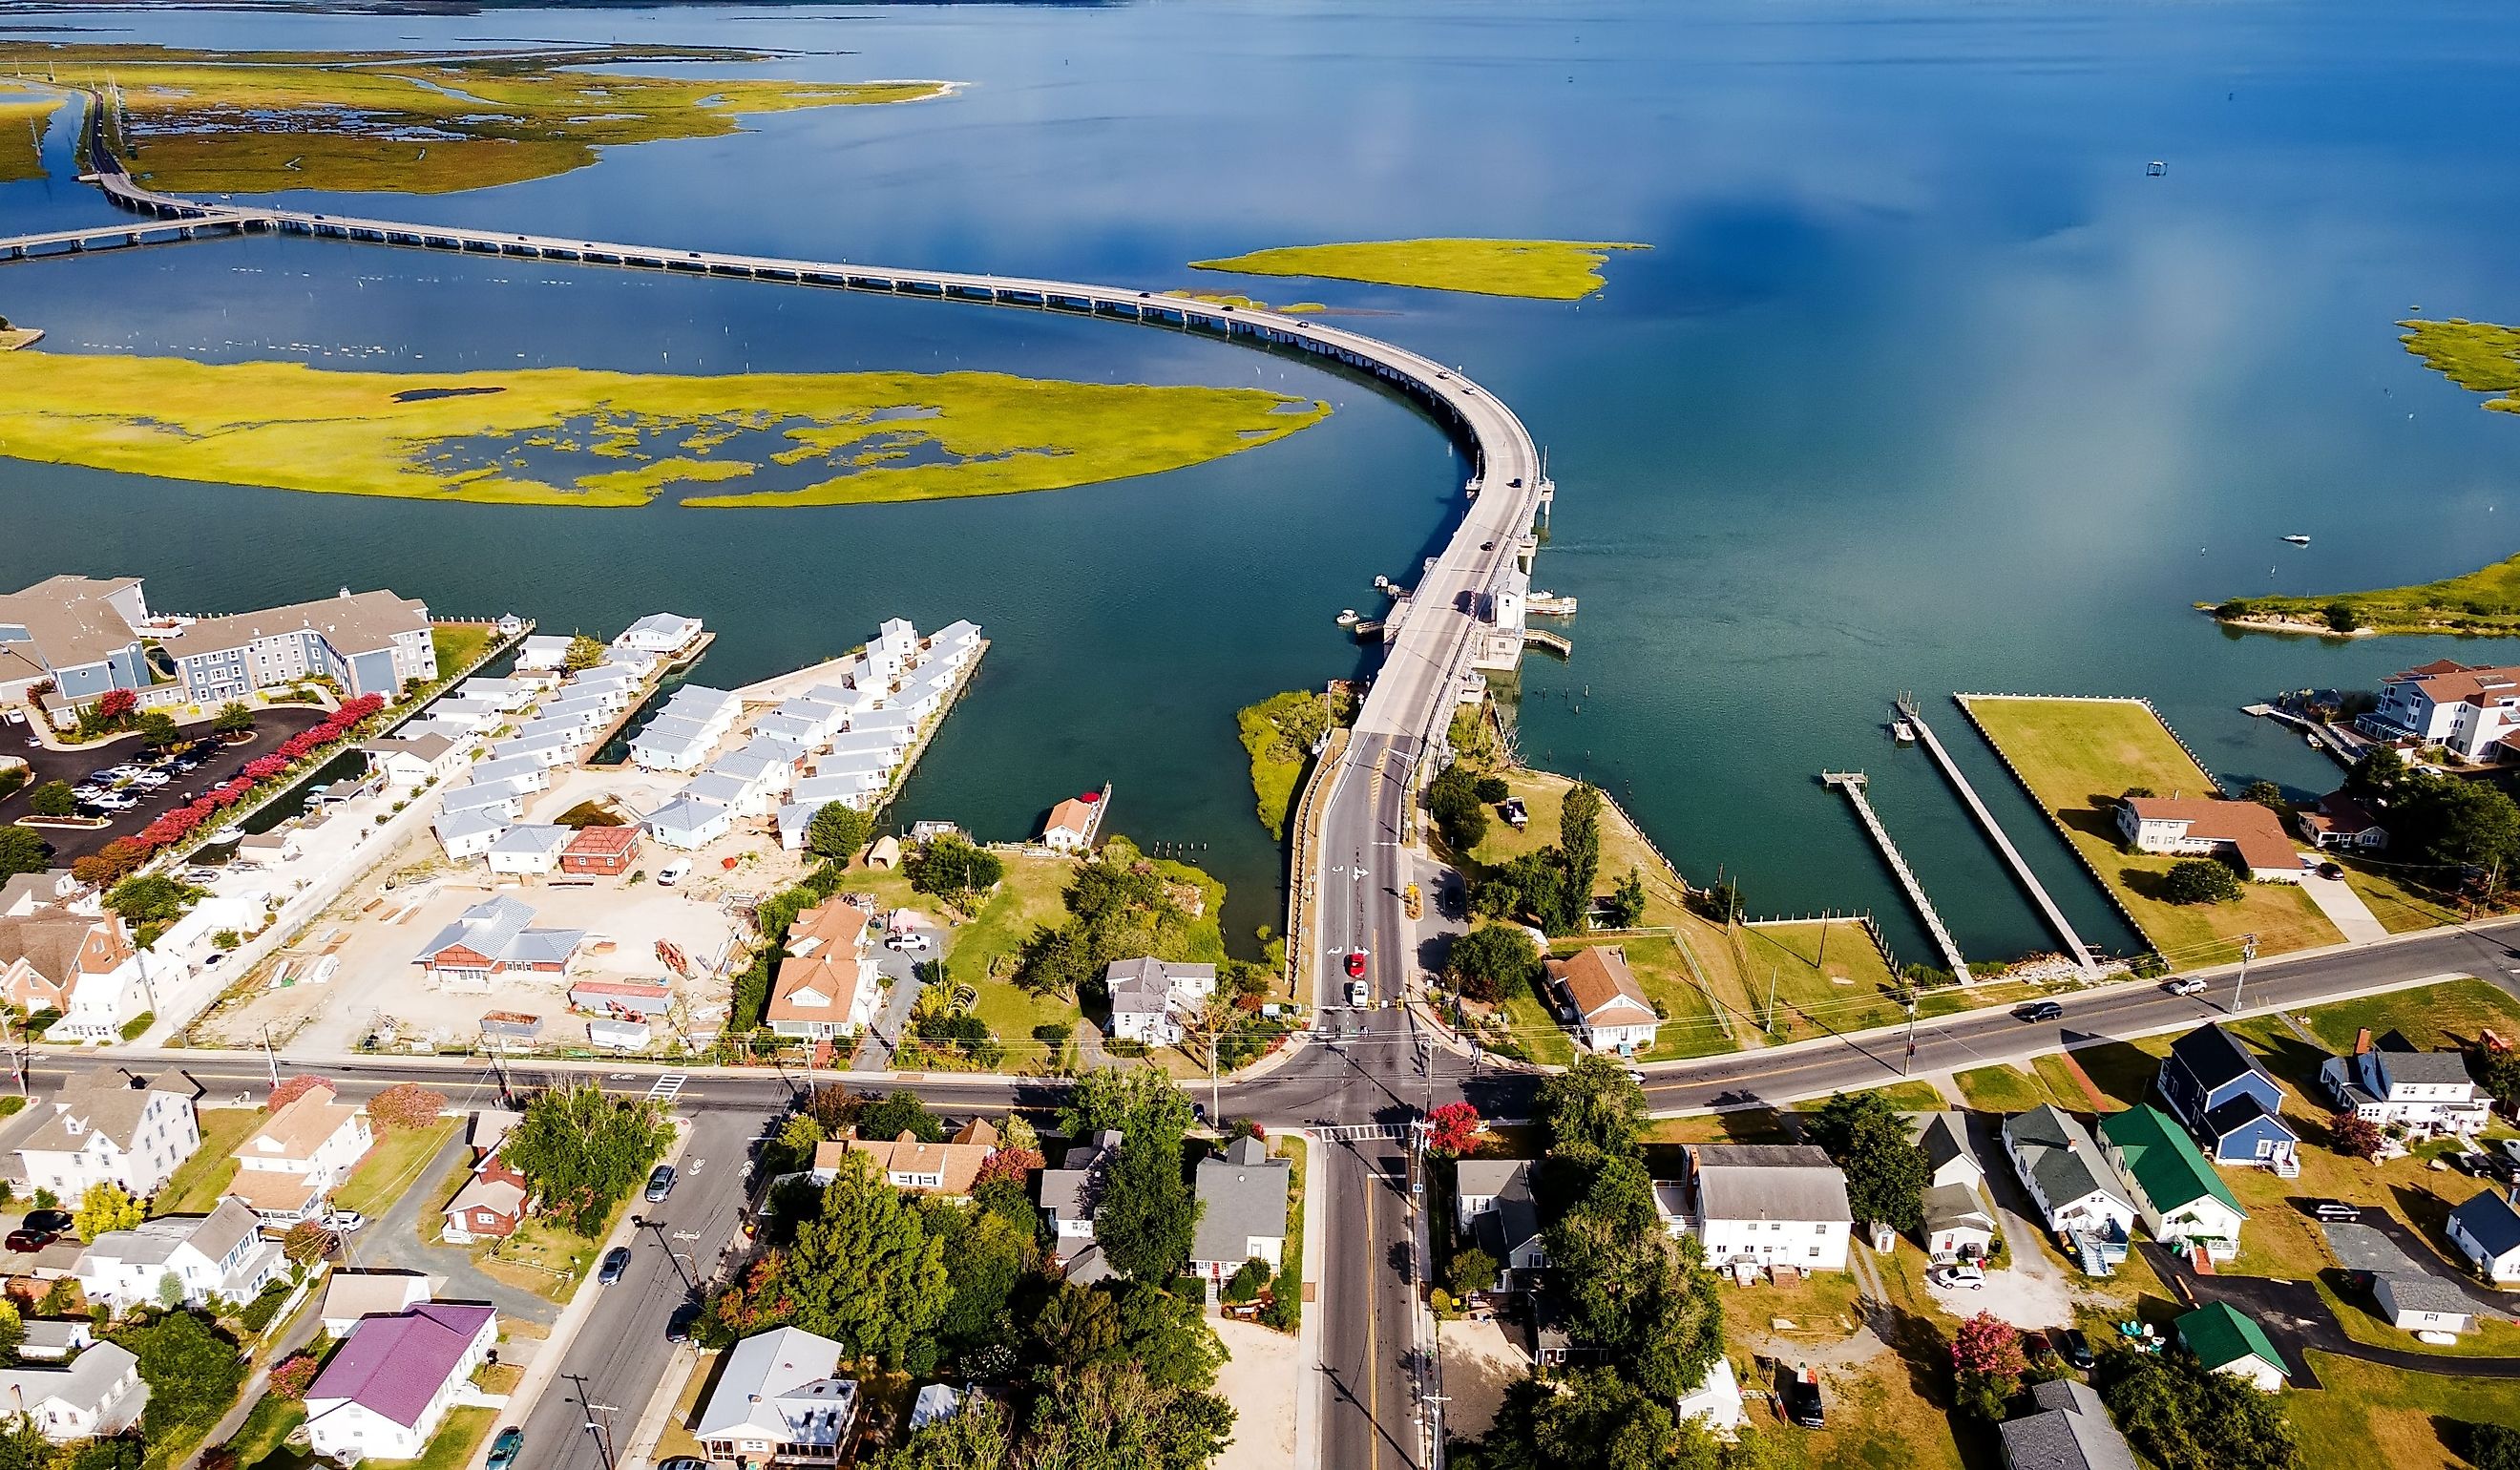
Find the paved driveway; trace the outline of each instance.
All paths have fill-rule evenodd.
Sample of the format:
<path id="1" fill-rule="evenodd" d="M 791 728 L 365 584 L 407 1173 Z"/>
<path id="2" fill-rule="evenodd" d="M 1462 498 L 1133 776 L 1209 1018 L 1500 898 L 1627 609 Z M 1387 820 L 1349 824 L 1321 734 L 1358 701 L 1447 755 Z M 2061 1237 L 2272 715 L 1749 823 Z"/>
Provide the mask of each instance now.
<path id="1" fill-rule="evenodd" d="M 1999 1134 L 2000 1117 L 1964 1111 L 1970 1144 L 1986 1174 L 1984 1193 L 1991 1196 L 2005 1251 L 2002 1269 L 1989 1272 L 1986 1287 L 1977 1291 L 1929 1288 L 1943 1305 L 1964 1315 L 1984 1309 L 2021 1328 L 2062 1326 L 2074 1323 L 2075 1273 L 2044 1249 L 2045 1228 L 2035 1217 L 2035 1207 L 2004 1153 Z"/>
<path id="2" fill-rule="evenodd" d="M 2322 913 L 2341 932 L 2348 943 L 2358 945 L 2369 944 L 2388 938 L 2389 930 L 2371 913 L 2366 904 L 2345 879 L 2324 877 L 2314 871 L 2306 871 L 2302 877 L 2302 886 Z"/>
<path id="3" fill-rule="evenodd" d="M 537 1294 L 503 1283 L 479 1270 L 466 1249 L 429 1242 L 421 1231 L 434 1231 L 444 1200 L 437 1195 L 437 1184 L 459 1158 L 469 1160 L 471 1150 L 460 1130 L 419 1175 L 419 1181 L 363 1230 L 344 1239 L 345 1264 L 367 1268 L 388 1268 L 422 1271 L 443 1278 L 441 1299 L 490 1302 L 504 1315 L 548 1325 L 559 1316 L 560 1307 Z"/>
<path id="4" fill-rule="evenodd" d="M 922 985 L 915 976 L 916 960 L 931 957 L 914 957 L 886 949 L 877 951 L 878 968 L 890 985 L 884 1003 L 861 1040 L 851 1064 L 853 1071 L 888 1071 L 900 1039 L 905 1033 Z M 941 949 L 935 958 L 941 958 Z"/>
<path id="5" fill-rule="evenodd" d="M 2410 1371 L 2465 1377 L 2520 1380 L 2520 1358 L 2470 1357 L 2377 1347 L 2349 1338 L 2312 1282 L 2225 1274 L 2200 1276 L 2182 1260 L 2149 1240 L 2135 1246 L 2163 1280 L 2198 1305 L 2224 1301 L 2259 1323 L 2284 1359 L 2292 1388 L 2320 1387 L 2304 1355 L 2310 1349 Z"/>

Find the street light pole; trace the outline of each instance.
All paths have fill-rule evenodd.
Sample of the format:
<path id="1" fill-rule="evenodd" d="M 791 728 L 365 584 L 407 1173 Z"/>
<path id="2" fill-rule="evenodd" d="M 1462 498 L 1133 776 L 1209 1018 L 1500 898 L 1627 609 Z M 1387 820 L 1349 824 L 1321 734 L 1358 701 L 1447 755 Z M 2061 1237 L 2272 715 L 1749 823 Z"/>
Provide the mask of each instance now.
<path id="1" fill-rule="evenodd" d="M 593 1403 L 588 1400 L 585 1377 L 578 1374 L 564 1375 L 576 1386 L 582 1414 L 582 1428 L 591 1438 L 596 1446 L 604 1470 L 618 1470 L 608 1432 L 595 1418 L 595 1412 L 600 1409 L 608 1414 L 616 1410 L 614 1405 Z"/>
<path id="2" fill-rule="evenodd" d="M 2251 933 L 2242 935 L 2240 953 L 2240 965 L 2235 981 L 2233 996 L 2230 1006 L 2231 1011 L 2236 1014 L 2240 1007 L 2242 990 L 2245 984 L 2247 963 L 2255 957 L 2256 935 Z"/>

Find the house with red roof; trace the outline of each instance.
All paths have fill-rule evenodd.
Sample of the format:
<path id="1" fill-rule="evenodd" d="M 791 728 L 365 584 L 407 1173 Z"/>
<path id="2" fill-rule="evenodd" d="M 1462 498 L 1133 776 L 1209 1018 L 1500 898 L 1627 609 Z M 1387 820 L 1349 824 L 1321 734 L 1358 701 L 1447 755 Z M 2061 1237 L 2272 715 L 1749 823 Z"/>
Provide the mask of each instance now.
<path id="1" fill-rule="evenodd" d="M 2258 802 L 2187 797 L 2127 797 L 2119 803 L 2118 824 L 2125 840 L 2139 853 L 2231 858 L 2256 881 L 2301 882 L 2304 870 L 2302 859 L 2274 812 Z"/>
<path id="2" fill-rule="evenodd" d="M 2502 758 L 2507 739 L 2520 733 L 2520 666 L 2465 665 L 2447 658 L 2392 674 L 2383 684 L 2373 708 L 2356 720 L 2362 734 L 2383 740 L 2442 746 L 2468 760 L 2489 762 Z"/>
<path id="3" fill-rule="evenodd" d="M 305 1425 L 313 1453 L 344 1463 L 418 1458 L 452 1407 L 469 1395 L 471 1377 L 497 1339 L 497 1318 L 493 1307 L 429 1301 L 394 1314 L 364 1316 L 307 1390 Z"/>

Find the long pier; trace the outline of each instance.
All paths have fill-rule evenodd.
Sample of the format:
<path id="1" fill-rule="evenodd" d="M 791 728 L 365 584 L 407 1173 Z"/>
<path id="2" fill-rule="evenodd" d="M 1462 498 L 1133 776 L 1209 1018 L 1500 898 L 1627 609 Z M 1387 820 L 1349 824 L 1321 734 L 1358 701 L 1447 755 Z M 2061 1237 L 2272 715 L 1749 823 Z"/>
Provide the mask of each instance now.
<path id="1" fill-rule="evenodd" d="M 2097 972 L 2091 949 L 2080 937 L 2062 912 L 1922 717 L 1916 700 L 1903 693 L 1896 702 L 1896 708 L 1973 815 L 1987 838 L 2005 861 L 2013 876 L 2065 946 L 2065 954 L 2087 977 Z"/>
<path id="2" fill-rule="evenodd" d="M 1966 961 L 1920 882 L 1872 808 L 1866 793 L 1867 778 L 1863 772 L 1822 772 L 1822 783 L 1844 792 L 1897 877 L 1950 971 L 1958 982 L 1965 984 L 1970 974 Z"/>

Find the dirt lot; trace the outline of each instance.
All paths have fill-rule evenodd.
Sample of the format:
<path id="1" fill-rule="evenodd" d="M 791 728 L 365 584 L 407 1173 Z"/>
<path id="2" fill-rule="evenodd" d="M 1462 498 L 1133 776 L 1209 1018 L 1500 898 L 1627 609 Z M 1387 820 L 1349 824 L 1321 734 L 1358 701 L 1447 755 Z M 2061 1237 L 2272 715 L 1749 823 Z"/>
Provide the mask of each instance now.
<path id="1" fill-rule="evenodd" d="M 1229 1355 L 1229 1366 L 1219 1377 L 1218 1390 L 1237 1409 L 1233 1441 L 1217 1461 L 1218 1470 L 1291 1470 L 1295 1459 L 1295 1403 L 1299 1378 L 1297 1338 L 1256 1324 L 1212 1317 L 1211 1322 Z"/>

